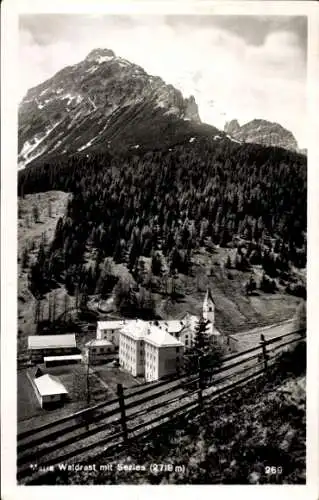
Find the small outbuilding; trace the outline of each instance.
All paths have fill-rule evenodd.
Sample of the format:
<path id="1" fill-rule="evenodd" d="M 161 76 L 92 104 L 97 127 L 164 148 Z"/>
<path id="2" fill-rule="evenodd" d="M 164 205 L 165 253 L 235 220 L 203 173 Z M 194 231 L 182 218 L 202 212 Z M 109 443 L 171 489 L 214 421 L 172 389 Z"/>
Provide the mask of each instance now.
<path id="1" fill-rule="evenodd" d="M 45 374 L 38 368 L 32 372 L 31 369 L 28 373 L 28 377 L 34 389 L 37 398 L 42 409 L 43 408 L 59 403 L 63 402 L 68 394 L 67 390 L 58 377 L 54 376 L 50 374 Z"/>
<path id="2" fill-rule="evenodd" d="M 86 362 L 93 365 L 100 364 L 110 361 L 114 359 L 115 355 L 117 355 L 117 347 L 111 342 L 106 339 L 93 339 L 85 344 L 85 348 L 84 355 Z"/>
<path id="3" fill-rule="evenodd" d="M 72 355 L 48 356 L 44 356 L 44 363 L 46 367 L 60 366 L 64 365 L 77 364 L 82 362 L 82 355 L 80 354 L 74 354 Z"/>
<path id="4" fill-rule="evenodd" d="M 36 335 L 28 337 L 28 348 L 31 360 L 34 362 L 43 362 L 45 357 L 51 356 L 55 356 L 79 354 L 79 351 L 76 346 L 76 341 L 75 334 L 61 334 L 59 335 Z"/>

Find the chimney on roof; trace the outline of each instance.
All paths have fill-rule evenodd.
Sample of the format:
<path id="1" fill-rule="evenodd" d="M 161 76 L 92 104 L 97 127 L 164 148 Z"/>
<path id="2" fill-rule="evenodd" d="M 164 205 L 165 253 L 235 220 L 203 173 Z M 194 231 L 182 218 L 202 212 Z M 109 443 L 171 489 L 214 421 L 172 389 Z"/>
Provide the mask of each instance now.
<path id="1" fill-rule="evenodd" d="M 42 376 L 43 374 L 43 372 L 38 366 L 37 369 L 36 369 L 34 377 L 37 378 Z"/>

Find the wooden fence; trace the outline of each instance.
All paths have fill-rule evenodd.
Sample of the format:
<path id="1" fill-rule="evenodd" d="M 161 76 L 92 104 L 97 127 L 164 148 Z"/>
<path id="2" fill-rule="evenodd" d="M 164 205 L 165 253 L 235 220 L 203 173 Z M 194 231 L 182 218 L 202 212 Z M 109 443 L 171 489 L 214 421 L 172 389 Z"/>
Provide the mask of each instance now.
<path id="1" fill-rule="evenodd" d="M 189 377 L 171 378 L 137 386 L 127 389 L 118 383 L 117 398 L 107 402 L 100 403 L 58 420 L 18 434 L 18 481 L 28 480 L 40 474 L 39 467 L 43 468 L 73 459 L 84 460 L 89 458 L 89 453 L 93 451 L 93 457 L 112 453 L 117 449 L 130 444 L 138 437 L 144 437 L 152 431 L 181 416 L 190 413 L 200 414 L 205 411 L 205 406 L 217 398 L 265 374 L 274 363 L 282 350 L 305 338 L 305 328 L 268 340 L 261 334 L 259 345 L 242 352 L 225 357 L 221 367 L 215 370 L 210 385 L 205 384 L 201 372 Z"/>

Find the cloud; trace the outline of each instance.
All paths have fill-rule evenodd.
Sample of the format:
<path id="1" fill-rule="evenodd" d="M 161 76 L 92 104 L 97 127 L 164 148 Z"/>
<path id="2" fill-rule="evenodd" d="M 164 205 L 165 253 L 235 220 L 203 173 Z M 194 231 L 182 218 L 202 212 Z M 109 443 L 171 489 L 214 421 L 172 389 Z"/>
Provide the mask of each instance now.
<path id="1" fill-rule="evenodd" d="M 306 79 L 305 40 L 301 35 L 300 20 L 297 24 L 293 17 L 290 25 L 286 17 L 282 22 L 258 18 L 254 24 L 254 18 L 241 19 L 236 25 L 233 20 L 210 17 L 203 24 L 197 16 L 172 17 L 128 16 L 43 16 L 40 21 L 38 16 L 22 19 L 20 42 L 21 94 L 31 87 L 50 77 L 63 67 L 81 61 L 93 48 L 104 47 L 112 49 L 119 55 L 141 65 L 147 72 L 161 76 L 164 80 L 180 88 L 184 94 L 194 94 L 198 103 L 202 120 L 222 127 L 226 119 L 237 118 L 241 122 L 256 118 L 263 118 L 281 123 L 295 134 L 298 140 L 303 141 L 306 103 L 305 86 Z M 258 31 L 259 27 L 263 34 L 262 39 Z"/>

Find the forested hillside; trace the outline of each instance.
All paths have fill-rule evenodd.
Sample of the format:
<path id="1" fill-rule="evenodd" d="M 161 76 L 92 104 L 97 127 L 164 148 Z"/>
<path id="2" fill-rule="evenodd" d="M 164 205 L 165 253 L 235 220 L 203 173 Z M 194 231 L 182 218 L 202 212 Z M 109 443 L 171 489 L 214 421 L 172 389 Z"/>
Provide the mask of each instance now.
<path id="1" fill-rule="evenodd" d="M 233 265 L 238 269 L 248 269 L 251 264 L 261 264 L 269 277 L 288 274 L 292 265 L 301 268 L 306 266 L 306 160 L 303 156 L 278 148 L 267 148 L 251 144 L 241 145 L 225 139 L 218 141 L 206 138 L 196 138 L 162 151 L 136 152 L 122 156 L 112 156 L 107 153 L 80 154 L 55 160 L 19 172 L 19 195 L 50 190 L 61 190 L 73 193 L 65 217 L 59 219 L 52 244 L 47 248 L 40 248 L 38 259 L 31 272 L 31 289 L 36 296 L 63 282 L 71 295 L 78 286 L 89 294 L 95 292 L 101 273 L 101 264 L 106 257 L 113 257 L 115 262 L 126 264 L 134 277 L 138 280 L 140 256 L 152 257 L 152 272 L 154 276 L 177 272 L 187 274 L 192 273 L 192 253 L 200 247 L 210 248 L 216 245 L 238 247 Z M 115 282 L 106 284 L 106 288 L 111 290 Z"/>

